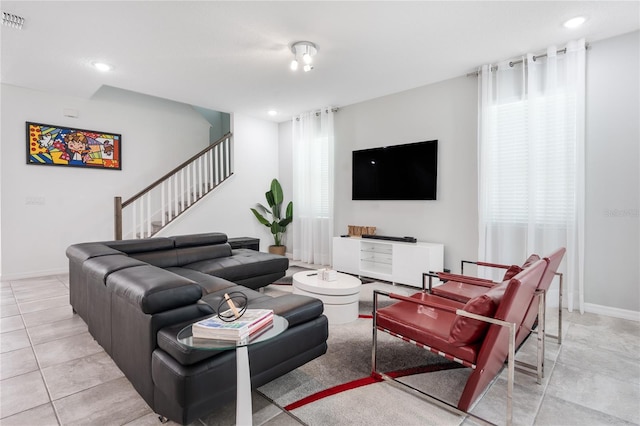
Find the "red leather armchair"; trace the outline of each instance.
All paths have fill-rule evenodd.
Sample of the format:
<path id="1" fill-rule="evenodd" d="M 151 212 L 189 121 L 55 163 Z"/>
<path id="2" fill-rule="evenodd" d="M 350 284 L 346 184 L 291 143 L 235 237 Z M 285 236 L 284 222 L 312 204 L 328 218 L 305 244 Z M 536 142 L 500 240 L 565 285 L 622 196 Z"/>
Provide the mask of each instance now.
<path id="1" fill-rule="evenodd" d="M 565 247 L 561 247 L 544 258 L 549 263 L 549 267 L 542 278 L 538 286 L 539 293 L 534 299 L 529 307 L 524 321 L 516 339 L 518 348 L 530 334 L 537 319 L 540 325 L 539 311 L 540 298 L 545 298 L 555 275 L 559 277 L 559 309 L 558 332 L 557 336 L 549 336 L 557 339 L 561 345 L 562 327 L 562 285 L 563 275 L 557 271 L 566 251 Z M 441 296 L 466 303 L 467 301 L 484 293 L 490 288 L 498 283 L 476 277 L 438 272 L 434 275 L 446 283 L 432 288 L 431 283 L 432 274 L 423 274 L 423 278 L 429 276 L 429 292 Z M 522 266 L 512 265 L 503 265 L 494 263 L 462 261 L 462 271 L 464 263 L 472 263 L 480 266 L 506 269 L 504 280 L 508 279 L 518 272 L 525 268 L 540 257 L 533 253 Z"/>
<path id="2" fill-rule="evenodd" d="M 372 374 L 395 383 L 401 383 L 377 370 L 376 364 L 377 348 L 377 332 L 382 331 L 473 369 L 455 407 L 425 392 L 419 391 L 428 399 L 441 406 L 445 405 L 457 413 L 474 416 L 467 412 L 504 366 L 504 361 L 508 360 L 507 401 L 507 423 L 511 425 L 516 331 L 524 320 L 527 309 L 531 304 L 537 287 L 547 267 L 547 261 L 540 260 L 503 283 L 493 286 L 483 294 L 470 300 L 466 304 L 425 292 L 420 292 L 409 297 L 374 290 L 372 362 Z M 378 308 L 379 296 L 386 296 L 399 302 L 383 308 Z"/>
<path id="3" fill-rule="evenodd" d="M 537 337 L 537 363 L 533 365 L 518 361 L 520 371 L 537 376 L 537 382 L 541 383 L 544 373 L 545 336 L 554 337 L 561 345 L 562 325 L 562 275 L 557 271 L 566 251 L 566 248 L 559 248 L 543 259 L 550 265 L 538 284 L 534 297 L 516 334 L 516 348 L 519 348 L 530 335 L 537 323 L 538 330 Z M 469 300 L 487 292 L 492 287 L 499 284 L 488 280 L 465 275 L 460 275 L 445 273 L 423 274 L 423 288 L 424 286 L 424 277 L 429 275 L 429 292 L 444 297 L 466 303 Z M 560 280 L 559 289 L 558 334 L 555 336 L 546 334 L 546 296 L 555 275 L 558 275 Z M 539 258 L 536 254 L 532 254 L 521 267 L 514 265 L 503 265 L 494 263 L 462 261 L 461 270 L 465 263 L 472 263 L 483 267 L 500 268 L 506 270 L 504 279 L 507 279 Z M 435 276 L 446 282 L 439 286 L 432 288 L 430 279 Z"/>

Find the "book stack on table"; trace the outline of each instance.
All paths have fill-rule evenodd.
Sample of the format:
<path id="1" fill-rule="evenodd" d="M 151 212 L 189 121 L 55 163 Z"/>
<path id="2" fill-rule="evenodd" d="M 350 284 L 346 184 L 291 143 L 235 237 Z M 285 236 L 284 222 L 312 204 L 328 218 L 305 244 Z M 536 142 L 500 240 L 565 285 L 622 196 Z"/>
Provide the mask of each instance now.
<path id="1" fill-rule="evenodd" d="M 192 334 L 194 338 L 201 338 L 222 340 L 237 341 L 259 334 L 263 331 L 267 330 L 273 323 L 273 310 L 267 309 L 247 309 L 241 317 L 232 321 L 225 321 L 221 319 L 217 315 L 197 322 L 192 325 Z M 220 314 L 222 315 L 229 314 L 230 311 Z"/>

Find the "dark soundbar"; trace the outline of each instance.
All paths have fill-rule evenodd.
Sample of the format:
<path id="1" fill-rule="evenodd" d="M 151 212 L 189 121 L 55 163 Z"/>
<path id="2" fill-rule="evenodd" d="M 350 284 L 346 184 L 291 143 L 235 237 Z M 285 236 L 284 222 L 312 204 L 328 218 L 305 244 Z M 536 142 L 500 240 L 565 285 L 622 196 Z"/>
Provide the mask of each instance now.
<path id="1" fill-rule="evenodd" d="M 362 238 L 375 239 L 403 242 L 416 243 L 417 239 L 413 237 L 407 237 L 409 236 L 401 237 L 388 236 L 364 234 L 361 236 Z"/>

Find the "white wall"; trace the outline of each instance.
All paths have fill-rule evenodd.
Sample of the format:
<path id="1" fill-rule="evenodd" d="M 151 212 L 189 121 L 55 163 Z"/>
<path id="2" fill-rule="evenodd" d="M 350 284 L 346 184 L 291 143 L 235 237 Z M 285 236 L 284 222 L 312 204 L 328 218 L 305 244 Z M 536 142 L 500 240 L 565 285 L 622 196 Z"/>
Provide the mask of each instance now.
<path id="1" fill-rule="evenodd" d="M 598 310 L 601 306 L 636 311 L 640 311 L 640 93 L 640 31 L 594 43 L 587 52 L 586 145 L 586 219 L 585 302 L 599 307 L 590 306 L 590 310 Z"/>
<path id="2" fill-rule="evenodd" d="M 335 115 L 336 139 L 336 164 L 335 235 L 346 234 L 348 225 L 375 226 L 379 235 L 416 237 L 420 241 L 444 243 L 445 247 L 445 267 L 459 272 L 459 260 L 464 259 L 475 259 L 477 251 L 477 199 L 476 176 L 477 82 L 476 78 L 461 77 L 342 108 Z M 438 139 L 438 168 L 437 201 L 352 201 L 351 196 L 352 150 L 422 141 Z"/>
<path id="3" fill-rule="evenodd" d="M 445 244 L 445 267 L 459 271 L 459 260 L 464 259 L 475 259 L 477 251 L 477 202 L 476 175 L 477 79 L 461 77 L 439 83 L 340 108 L 335 114 L 335 218 L 334 235 L 346 234 L 348 225 L 375 226 L 379 235 L 412 236 L 421 241 L 437 242 Z M 393 145 L 435 139 L 439 140 L 437 201 L 351 201 L 351 154 L 353 150 L 388 145 Z M 292 147 L 291 122 L 280 123 L 280 176 L 286 193 L 291 194 L 292 181 L 291 158 Z"/>
<path id="4" fill-rule="evenodd" d="M 280 182 L 283 189 L 284 199 L 284 205 L 293 200 L 293 170 L 291 166 L 293 163 L 293 127 L 292 120 L 279 124 L 279 162 L 280 166 L 278 176 Z M 293 249 L 293 226 L 289 225 L 283 237 L 283 243 L 286 247 L 287 253 L 292 257 Z M 295 212 L 295 204 L 294 209 Z"/>
<path id="5" fill-rule="evenodd" d="M 259 203 L 266 204 L 264 193 L 269 189 L 270 181 L 278 175 L 278 124 L 235 114 L 232 119 L 234 155 L 234 175 L 215 191 L 207 196 L 208 200 L 190 209 L 187 220 L 177 221 L 163 230 L 158 235 L 177 235 L 204 232 L 225 232 L 230 238 L 243 236 L 260 238 L 261 251 L 267 251 L 268 245 L 273 244 L 272 236 L 268 228 L 258 222 L 249 209 Z"/>
<path id="6" fill-rule="evenodd" d="M 91 99 L 82 99 L 2 85 L 1 174 L 1 210 L 2 278 L 7 279 L 66 272 L 67 268 L 66 249 L 72 243 L 113 239 L 113 196 L 127 198 L 208 145 L 210 125 L 191 106 L 111 88 L 103 88 Z M 259 232 L 248 209 L 262 195 L 259 189 L 277 170 L 277 125 L 236 116 L 235 131 L 236 175 L 220 189 L 221 199 L 216 202 L 213 193 L 207 203 L 214 203 L 194 210 L 187 229 L 191 232 L 222 231 L 231 236 L 258 236 Z M 122 171 L 87 169 L 26 165 L 25 121 L 30 121 L 118 133 L 122 133 Z M 79 112 L 79 119 L 63 117 L 63 108 L 73 108 Z M 44 200 L 44 205 L 26 205 L 29 197 L 38 197 Z"/>

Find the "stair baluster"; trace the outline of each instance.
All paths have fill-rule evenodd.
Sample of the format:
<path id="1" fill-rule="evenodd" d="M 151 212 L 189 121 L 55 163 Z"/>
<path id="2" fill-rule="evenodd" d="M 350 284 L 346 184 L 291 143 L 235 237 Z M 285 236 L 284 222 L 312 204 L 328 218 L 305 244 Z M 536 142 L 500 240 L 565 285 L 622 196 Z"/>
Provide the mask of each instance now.
<path id="1" fill-rule="evenodd" d="M 220 139 L 186 161 L 126 201 L 122 201 L 122 197 L 114 197 L 114 227 L 115 239 L 119 240 L 123 238 L 144 238 L 151 237 L 176 219 L 189 208 L 233 175 L 231 164 L 231 133 L 228 133 Z M 125 209 L 130 209 L 131 215 L 122 214 Z"/>

